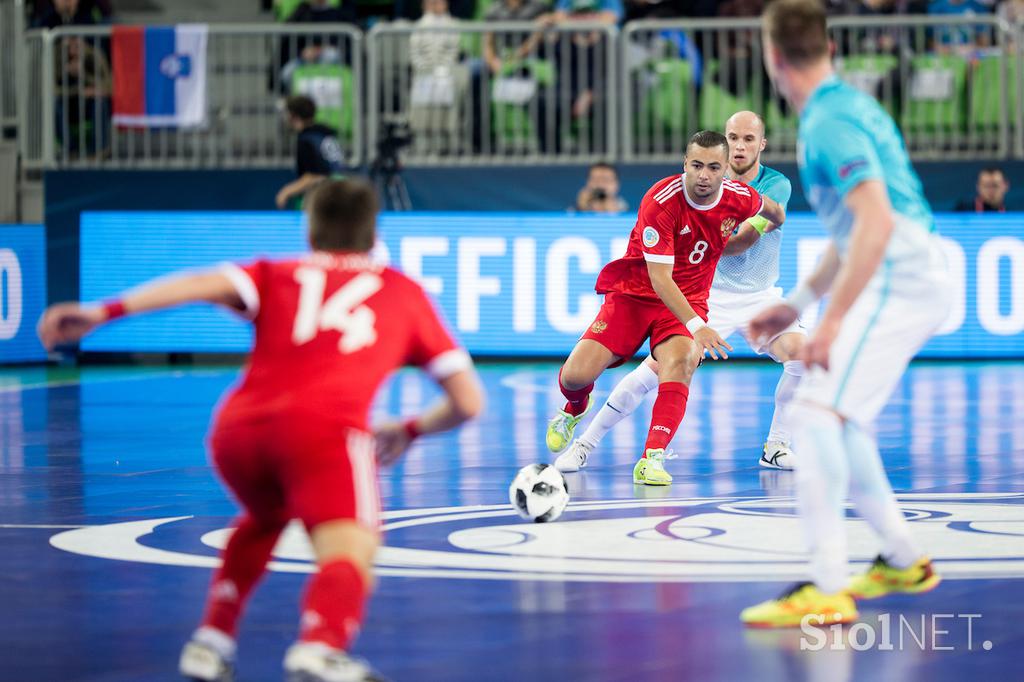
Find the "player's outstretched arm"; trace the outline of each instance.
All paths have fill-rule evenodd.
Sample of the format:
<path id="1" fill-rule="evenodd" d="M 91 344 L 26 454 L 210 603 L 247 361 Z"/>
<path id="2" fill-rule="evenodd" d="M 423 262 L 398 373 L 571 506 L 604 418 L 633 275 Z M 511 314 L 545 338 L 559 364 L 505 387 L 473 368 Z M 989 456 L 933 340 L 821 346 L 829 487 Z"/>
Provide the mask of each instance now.
<path id="1" fill-rule="evenodd" d="M 723 251 L 723 255 L 734 255 L 744 252 L 756 243 L 762 234 L 749 221 L 745 221 L 740 227 L 735 234 L 730 237 Z"/>
<path id="2" fill-rule="evenodd" d="M 882 261 L 894 228 L 893 212 L 886 189 L 881 180 L 864 180 L 847 193 L 845 202 L 854 217 L 847 256 L 839 269 L 832 287 L 829 303 L 821 322 L 838 325 L 875 273 Z"/>
<path id="3" fill-rule="evenodd" d="M 224 305 L 241 311 L 244 305 L 235 287 L 225 274 L 218 272 L 206 272 L 177 276 L 153 281 L 125 295 L 116 303 L 104 305 L 73 302 L 56 304 L 45 310 L 37 326 L 37 333 L 44 347 L 51 349 L 58 345 L 76 342 L 97 327 L 116 317 L 172 307 L 186 303 L 202 301 Z"/>
<path id="4" fill-rule="evenodd" d="M 725 341 L 716 331 L 706 325 L 692 308 L 672 277 L 673 265 L 647 261 L 648 272 L 655 292 L 666 306 L 690 331 L 695 342 L 715 360 L 728 358 L 727 350 L 732 350 L 732 346 Z"/>
<path id="5" fill-rule="evenodd" d="M 767 196 L 762 195 L 763 207 L 757 215 L 764 218 L 769 222 L 761 231 L 762 233 L 770 231 L 782 226 L 786 219 L 786 212 L 784 207 L 774 200 Z"/>
<path id="6" fill-rule="evenodd" d="M 771 306 L 754 317 L 749 324 L 749 333 L 751 338 L 763 342 L 785 330 L 797 319 L 802 310 L 822 297 L 829 289 L 840 267 L 840 260 L 834 243 L 830 243 L 812 275 L 798 285 L 783 303 Z"/>
<path id="7" fill-rule="evenodd" d="M 456 372 L 438 382 L 445 395 L 437 402 L 418 417 L 402 422 L 392 422 L 382 425 L 375 430 L 378 461 L 383 465 L 389 465 L 398 459 L 417 436 L 450 430 L 478 416 L 484 407 L 484 398 L 476 372 L 472 368 Z"/>

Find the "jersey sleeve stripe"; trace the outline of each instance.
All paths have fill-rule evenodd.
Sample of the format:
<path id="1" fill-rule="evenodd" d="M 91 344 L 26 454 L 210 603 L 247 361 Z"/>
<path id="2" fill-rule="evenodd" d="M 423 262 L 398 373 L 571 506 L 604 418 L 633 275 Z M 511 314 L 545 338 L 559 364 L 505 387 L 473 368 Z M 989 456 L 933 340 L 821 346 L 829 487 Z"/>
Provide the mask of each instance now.
<path id="1" fill-rule="evenodd" d="M 644 252 L 643 256 L 646 261 L 656 263 L 673 265 L 675 261 L 675 257 L 672 255 L 666 255 L 652 254 Z"/>
<path id="2" fill-rule="evenodd" d="M 242 301 L 245 307 L 244 316 L 248 319 L 253 319 L 258 315 L 260 308 L 260 299 L 258 290 L 250 276 L 241 268 L 232 263 L 223 263 L 219 271 L 231 282 Z"/>
<path id="3" fill-rule="evenodd" d="M 681 180 L 676 183 L 674 183 L 655 196 L 654 199 L 659 203 L 663 203 L 668 199 L 682 191 L 683 186 Z"/>
<path id="4" fill-rule="evenodd" d="M 434 379 L 439 381 L 447 378 L 459 372 L 471 369 L 473 365 L 471 358 L 465 350 L 458 348 L 447 351 L 441 353 L 428 362 L 424 368 L 427 373 Z"/>

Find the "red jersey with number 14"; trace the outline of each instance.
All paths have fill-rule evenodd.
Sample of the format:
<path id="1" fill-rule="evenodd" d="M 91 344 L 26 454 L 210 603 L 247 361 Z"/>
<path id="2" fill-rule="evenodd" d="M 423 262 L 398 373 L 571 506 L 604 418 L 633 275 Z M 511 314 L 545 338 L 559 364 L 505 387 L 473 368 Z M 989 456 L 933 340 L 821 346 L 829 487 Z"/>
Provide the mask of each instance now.
<path id="1" fill-rule="evenodd" d="M 255 340 L 250 362 L 240 386 L 234 390 L 222 408 L 234 417 L 247 416 L 254 418 L 288 416 L 325 418 L 342 425 L 366 430 L 372 401 L 381 383 L 395 370 L 407 364 L 418 365 L 439 380 L 472 366 L 468 355 L 457 347 L 422 288 L 403 274 L 373 262 L 366 254 L 315 252 L 299 260 L 277 262 L 262 260 L 243 266 L 225 265 L 223 272 L 232 281 L 255 327 Z"/>
<path id="2" fill-rule="evenodd" d="M 686 192 L 684 174 L 665 178 L 656 183 L 644 196 L 624 256 L 606 265 L 598 277 L 595 289 L 599 293 L 617 292 L 642 298 L 660 300 L 652 287 L 646 263 L 651 262 L 673 265 L 673 278 L 690 305 L 706 310 L 706 302 L 716 267 L 726 243 L 736 227 L 762 210 L 762 199 L 754 189 L 743 183 L 725 179 L 715 200 L 706 206 L 694 203 Z"/>

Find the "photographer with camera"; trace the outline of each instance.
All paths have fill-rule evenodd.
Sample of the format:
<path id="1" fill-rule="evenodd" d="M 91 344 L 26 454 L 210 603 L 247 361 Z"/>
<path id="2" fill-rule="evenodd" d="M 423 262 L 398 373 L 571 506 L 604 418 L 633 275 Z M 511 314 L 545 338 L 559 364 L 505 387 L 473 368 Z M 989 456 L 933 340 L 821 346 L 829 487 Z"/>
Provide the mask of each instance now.
<path id="1" fill-rule="evenodd" d="M 611 213 L 620 213 L 628 210 L 628 205 L 623 198 L 619 196 L 620 184 L 616 169 L 610 163 L 594 163 L 590 168 L 586 185 L 578 192 L 575 209 L 582 212 Z"/>
<path id="2" fill-rule="evenodd" d="M 300 95 L 289 97 L 286 102 L 287 119 L 289 127 L 298 132 L 296 168 L 297 179 L 287 184 L 276 194 L 276 207 L 283 209 L 291 204 L 293 208 L 300 209 L 303 197 L 326 178 L 342 179 L 344 172 L 344 154 L 334 129 L 315 122 L 316 105 L 312 99 L 306 96 Z"/>

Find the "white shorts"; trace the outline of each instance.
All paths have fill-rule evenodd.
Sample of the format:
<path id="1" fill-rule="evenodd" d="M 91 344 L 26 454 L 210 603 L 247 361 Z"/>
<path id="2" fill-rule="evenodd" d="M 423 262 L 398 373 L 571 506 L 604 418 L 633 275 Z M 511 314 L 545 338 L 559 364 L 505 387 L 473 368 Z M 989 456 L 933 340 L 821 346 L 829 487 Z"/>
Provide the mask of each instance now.
<path id="1" fill-rule="evenodd" d="M 798 333 L 806 335 L 806 330 L 798 320 L 777 335 L 773 336 L 764 343 L 758 343 L 749 336 L 748 327 L 750 321 L 765 308 L 784 302 L 782 289 L 777 287 L 751 293 L 742 293 L 723 290 L 711 287 L 708 302 L 709 315 L 708 326 L 715 330 L 723 338 L 727 338 L 736 332 L 740 333 L 755 352 L 760 355 L 766 354 L 772 342 L 780 336 L 787 333 Z"/>
<path id="2" fill-rule="evenodd" d="M 913 357 L 948 317 L 950 309 L 949 281 L 944 269 L 906 275 L 893 273 L 891 267 L 883 264 L 848 312 L 830 351 L 828 370 L 816 367 L 806 372 L 796 390 L 795 400 L 823 406 L 864 427 L 869 427 L 884 407 Z"/>

